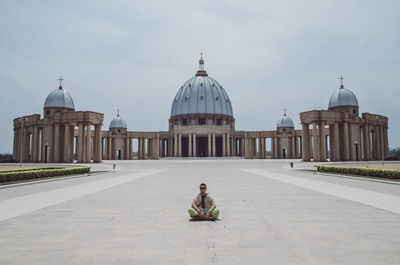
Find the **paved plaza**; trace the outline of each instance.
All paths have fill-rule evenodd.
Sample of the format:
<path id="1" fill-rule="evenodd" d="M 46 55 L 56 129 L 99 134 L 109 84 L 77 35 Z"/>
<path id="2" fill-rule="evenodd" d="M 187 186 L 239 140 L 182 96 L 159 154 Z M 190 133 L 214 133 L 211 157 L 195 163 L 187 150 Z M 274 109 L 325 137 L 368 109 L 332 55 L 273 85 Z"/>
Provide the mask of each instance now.
<path id="1" fill-rule="evenodd" d="M 87 176 L 71 177 L 31 184 L 0 186 L 0 264 L 151 264 L 327 264 L 400 264 L 400 182 L 385 181 L 320 174 L 299 170 L 312 168 L 314 164 L 295 161 L 295 170 L 291 169 L 288 160 L 247 160 L 235 159 L 166 159 L 155 161 L 110 161 L 92 165 L 92 170 L 108 171 Z M 201 182 L 207 183 L 209 191 L 221 212 L 219 222 L 189 222 L 188 209 Z M 112 163 L 117 163 L 117 169 L 112 171 Z"/>

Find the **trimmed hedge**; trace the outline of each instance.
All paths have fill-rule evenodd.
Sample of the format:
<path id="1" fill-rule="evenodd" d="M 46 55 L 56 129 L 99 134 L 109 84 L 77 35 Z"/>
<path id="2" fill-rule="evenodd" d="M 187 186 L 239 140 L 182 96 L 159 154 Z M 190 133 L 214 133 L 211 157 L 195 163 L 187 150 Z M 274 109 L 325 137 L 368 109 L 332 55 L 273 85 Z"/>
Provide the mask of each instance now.
<path id="1" fill-rule="evenodd" d="M 62 167 L 39 167 L 35 168 L 24 168 L 14 169 L 4 170 L 0 170 L 0 173 L 17 172 L 30 171 L 42 170 L 49 169 L 62 169 Z"/>
<path id="2" fill-rule="evenodd" d="M 396 179 L 400 179 L 400 170 L 396 169 L 373 168 L 369 168 L 356 166 L 342 166 L 322 165 L 318 165 L 316 170 L 323 172 L 330 172 L 355 175 L 368 176 L 380 178 Z"/>
<path id="3" fill-rule="evenodd" d="M 0 172 L 0 183 L 4 183 L 8 182 L 24 180 L 40 178 L 44 178 L 58 176 L 78 174 L 86 173 L 90 173 L 90 167 L 72 167 L 70 168 L 37 168 L 29 170 L 16 170 L 9 172 Z"/>

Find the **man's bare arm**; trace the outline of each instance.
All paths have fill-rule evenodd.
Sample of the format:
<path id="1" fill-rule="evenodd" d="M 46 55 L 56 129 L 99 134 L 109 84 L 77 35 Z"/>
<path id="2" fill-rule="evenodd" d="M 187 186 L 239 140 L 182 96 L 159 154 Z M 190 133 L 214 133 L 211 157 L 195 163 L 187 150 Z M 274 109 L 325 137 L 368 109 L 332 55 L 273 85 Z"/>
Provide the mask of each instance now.
<path id="1" fill-rule="evenodd" d="M 201 216 L 202 214 L 202 213 L 199 208 L 198 208 L 196 204 L 197 204 L 196 200 L 193 199 L 192 206 L 193 209 L 197 211 Z"/>
<path id="2" fill-rule="evenodd" d="M 211 203 L 211 207 L 207 213 L 207 216 L 210 216 L 212 212 L 216 207 L 215 202 L 214 204 L 214 200 L 213 200 L 209 203 Z"/>

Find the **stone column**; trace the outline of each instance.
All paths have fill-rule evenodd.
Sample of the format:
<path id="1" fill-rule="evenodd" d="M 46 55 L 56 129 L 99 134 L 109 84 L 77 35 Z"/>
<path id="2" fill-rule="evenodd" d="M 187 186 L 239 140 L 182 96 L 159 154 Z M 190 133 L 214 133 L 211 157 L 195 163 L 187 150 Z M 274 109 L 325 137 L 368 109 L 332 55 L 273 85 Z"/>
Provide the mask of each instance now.
<path id="1" fill-rule="evenodd" d="M 291 158 L 294 159 L 296 158 L 296 148 L 295 141 L 295 137 L 294 134 L 291 138 L 291 143 L 292 147 L 291 150 L 292 148 L 291 153 Z"/>
<path id="2" fill-rule="evenodd" d="M 318 137 L 318 131 L 317 124 L 315 121 L 313 124 L 313 161 L 318 161 L 320 156 L 319 152 Z"/>
<path id="3" fill-rule="evenodd" d="M 18 145 L 19 141 L 19 129 L 18 129 L 14 127 L 14 131 L 13 148 L 13 158 L 15 161 L 19 161 L 19 152 L 18 148 L 19 144 Z"/>
<path id="4" fill-rule="evenodd" d="M 252 158 L 251 154 L 251 150 L 250 145 L 251 147 L 250 139 L 249 137 L 245 137 L 244 141 L 245 141 L 244 157 L 247 159 Z"/>
<path id="5" fill-rule="evenodd" d="M 60 159 L 60 126 L 59 124 L 55 124 L 54 139 L 54 149 L 53 147 L 54 153 L 54 157 L 53 155 L 54 161 L 52 162 L 61 162 Z"/>
<path id="6" fill-rule="evenodd" d="M 197 135 L 195 134 L 193 134 L 193 156 L 196 157 L 197 157 L 197 138 L 196 140 Z"/>
<path id="7" fill-rule="evenodd" d="M 226 155 L 226 139 L 225 134 L 222 134 L 222 156 L 225 157 Z"/>
<path id="8" fill-rule="evenodd" d="M 275 138 L 273 135 L 271 138 L 271 159 L 275 159 Z"/>
<path id="9" fill-rule="evenodd" d="M 275 138 L 274 143 L 274 149 L 275 153 L 274 158 L 278 159 L 280 158 L 279 154 L 280 148 L 278 141 L 278 137 L 277 136 L 273 137 Z"/>
<path id="10" fill-rule="evenodd" d="M 177 134 L 174 134 L 174 151 L 173 149 L 174 153 L 174 157 L 177 157 L 178 155 L 178 148 L 177 144 L 178 140 Z"/>
<path id="11" fill-rule="evenodd" d="M 97 124 L 99 125 L 95 125 L 95 134 L 94 138 L 95 148 L 95 153 L 93 158 L 94 162 L 98 163 L 102 161 L 102 136 L 101 125 Z"/>
<path id="12" fill-rule="evenodd" d="M 70 129 L 71 127 L 67 124 L 65 124 L 64 127 L 64 146 L 63 155 L 64 159 L 63 159 L 65 163 L 71 162 L 71 158 L 70 160 L 71 154 L 70 156 L 71 150 L 71 133 L 70 135 L 71 129 Z"/>
<path id="13" fill-rule="evenodd" d="M 349 129 L 348 124 L 349 123 L 345 122 L 343 124 L 343 129 L 344 133 L 343 137 L 344 139 L 344 159 L 345 161 L 349 161 L 350 160 L 349 149 L 350 149 L 349 142 Z"/>
<path id="14" fill-rule="evenodd" d="M 303 136 L 302 138 L 301 136 L 297 138 L 299 142 L 299 156 L 301 159 L 303 152 L 303 143 L 302 145 L 303 141 Z"/>
<path id="15" fill-rule="evenodd" d="M 212 147 L 211 142 L 211 135 L 212 134 L 208 133 L 208 145 L 207 156 L 210 157 L 212 156 L 211 152 L 212 153 L 211 145 Z"/>
<path id="16" fill-rule="evenodd" d="M 189 154 L 187 155 L 190 157 L 192 157 L 192 134 L 189 134 L 188 143 L 188 150 Z"/>
<path id="17" fill-rule="evenodd" d="M 131 137 L 129 137 L 129 155 L 128 159 L 131 160 L 133 159 L 133 142 Z"/>
<path id="18" fill-rule="evenodd" d="M 112 137 L 110 136 L 108 136 L 107 141 L 108 139 L 107 144 L 108 144 L 107 151 L 107 156 L 109 160 L 112 160 Z"/>
<path id="19" fill-rule="evenodd" d="M 339 124 L 337 121 L 334 125 L 334 160 L 336 161 L 340 161 L 341 159 L 340 149 L 339 128 Z"/>
<path id="20" fill-rule="evenodd" d="M 370 138 L 369 127 L 367 123 L 365 123 L 364 127 L 363 125 L 364 140 L 364 144 L 365 160 L 370 160 Z"/>
<path id="21" fill-rule="evenodd" d="M 310 161 L 311 156 L 310 155 L 310 139 L 309 124 L 302 123 L 302 135 L 303 133 L 302 140 L 302 160 L 305 161 Z"/>
<path id="22" fill-rule="evenodd" d="M 216 157 L 216 135 L 214 134 L 212 134 L 212 156 L 215 157 Z"/>
<path id="23" fill-rule="evenodd" d="M 39 162 L 38 159 L 39 141 L 38 125 L 37 127 L 36 124 L 33 128 L 32 141 L 32 161 L 35 162 Z"/>
<path id="24" fill-rule="evenodd" d="M 87 162 L 91 162 L 91 123 L 88 123 L 86 126 L 86 148 L 85 152 L 86 156 L 85 161 Z"/>
<path id="25" fill-rule="evenodd" d="M 182 157 L 182 134 L 179 134 L 178 137 L 179 141 L 178 142 L 178 156 L 181 157 Z"/>
<path id="26" fill-rule="evenodd" d="M 319 160 L 322 161 L 326 161 L 326 141 L 325 126 L 325 122 L 320 122 L 319 126 L 318 124 L 319 129 L 320 147 L 320 155 Z"/>
<path id="27" fill-rule="evenodd" d="M 78 131 L 77 148 L 76 146 L 77 152 L 77 160 L 80 164 L 81 163 L 85 162 L 84 153 L 84 125 L 81 123 L 79 123 L 78 126 Z"/>
<path id="28" fill-rule="evenodd" d="M 230 150 L 231 152 L 230 147 L 230 134 L 227 134 L 226 137 L 226 145 L 227 149 L 226 152 L 226 156 L 230 156 Z"/>
<path id="29" fill-rule="evenodd" d="M 385 158 L 385 144 L 384 133 L 383 126 L 379 126 L 380 140 L 380 159 Z"/>
<path id="30" fill-rule="evenodd" d="M 152 146 L 151 153 L 151 159 L 159 159 L 159 140 L 160 140 L 158 136 L 156 136 L 151 139 L 151 148 Z"/>
<path id="31" fill-rule="evenodd" d="M 384 127 L 384 147 L 385 155 L 385 159 L 389 156 L 389 152 L 388 137 L 388 128 L 386 127 Z"/>

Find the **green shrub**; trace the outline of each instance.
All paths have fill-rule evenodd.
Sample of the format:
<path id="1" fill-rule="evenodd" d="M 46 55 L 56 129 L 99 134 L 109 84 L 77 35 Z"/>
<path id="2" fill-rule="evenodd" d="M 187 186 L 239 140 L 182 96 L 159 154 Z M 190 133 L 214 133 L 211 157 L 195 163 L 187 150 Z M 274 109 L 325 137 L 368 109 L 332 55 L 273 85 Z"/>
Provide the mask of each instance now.
<path id="1" fill-rule="evenodd" d="M 358 175 L 375 177 L 382 178 L 396 179 L 400 179 L 400 170 L 394 169 L 374 168 L 370 168 L 355 166 L 342 166 L 322 165 L 318 165 L 316 170 L 323 172 L 329 172 L 345 174 Z"/>
<path id="2" fill-rule="evenodd" d="M 15 170 L 10 172 L 8 171 L 4 172 L 4 171 L 0 172 L 0 183 L 24 180 L 31 179 L 40 178 L 44 178 L 58 176 L 78 174 L 89 173 L 90 171 L 90 167 L 72 167 L 70 168 L 38 168 L 27 170 Z"/>
<path id="3" fill-rule="evenodd" d="M 0 173 L 13 172 L 31 171 L 41 170 L 50 169 L 62 169 L 62 167 L 39 167 L 35 168 L 24 168 L 14 169 L 4 170 L 0 170 Z"/>

